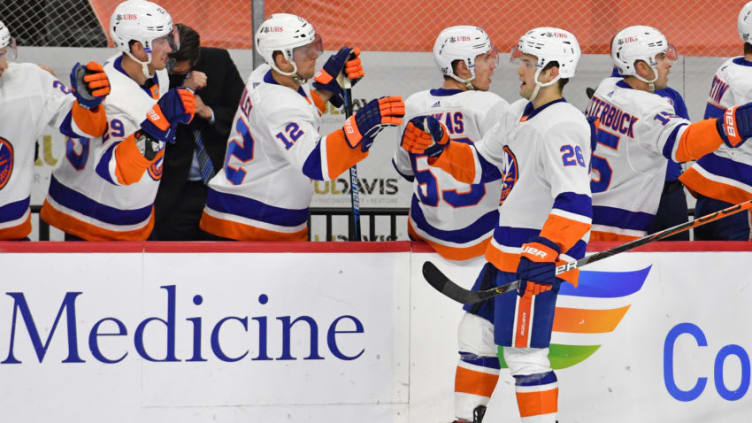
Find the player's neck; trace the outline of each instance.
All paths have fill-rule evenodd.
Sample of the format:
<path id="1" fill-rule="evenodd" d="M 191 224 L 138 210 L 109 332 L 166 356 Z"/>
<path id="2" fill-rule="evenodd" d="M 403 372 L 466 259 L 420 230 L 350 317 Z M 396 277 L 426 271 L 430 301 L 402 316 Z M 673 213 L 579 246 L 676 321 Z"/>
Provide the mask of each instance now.
<path id="1" fill-rule="evenodd" d="M 452 90 L 459 90 L 466 91 L 467 87 L 462 83 L 452 78 L 445 78 L 444 83 L 441 88 L 443 89 Z"/>
<path id="2" fill-rule="evenodd" d="M 558 83 L 547 87 L 542 87 L 532 102 L 534 108 L 537 109 L 549 103 L 563 98 L 562 92 L 558 86 Z"/>
<path id="3" fill-rule="evenodd" d="M 144 85 L 147 79 L 146 75 L 144 75 L 142 65 L 134 60 L 126 54 L 122 54 L 121 66 L 128 76 L 140 85 Z"/>
<path id="4" fill-rule="evenodd" d="M 279 84 L 286 87 L 290 88 L 296 91 L 299 89 L 300 85 L 292 76 L 288 76 L 281 74 L 274 70 L 272 70 L 272 76 L 275 81 Z"/>

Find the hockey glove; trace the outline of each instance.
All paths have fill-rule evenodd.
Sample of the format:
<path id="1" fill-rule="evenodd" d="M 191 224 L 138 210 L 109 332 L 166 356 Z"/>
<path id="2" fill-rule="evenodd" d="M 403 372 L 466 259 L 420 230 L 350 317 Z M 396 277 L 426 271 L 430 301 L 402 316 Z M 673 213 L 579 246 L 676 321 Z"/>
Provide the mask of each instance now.
<path id="1" fill-rule="evenodd" d="M 404 149 L 413 154 L 424 154 L 430 157 L 438 157 L 448 145 L 450 140 L 445 126 L 437 120 L 431 116 L 419 116 L 411 119 L 408 123 L 403 134 L 401 144 Z"/>
<path id="2" fill-rule="evenodd" d="M 360 51 L 358 48 L 343 47 L 335 54 L 329 57 L 322 68 L 314 78 L 313 86 L 318 90 L 331 92 L 332 96 L 329 101 L 334 107 L 341 107 L 344 102 L 344 89 L 338 81 L 338 76 L 344 72 L 344 76 L 351 80 L 353 87 L 364 75 L 361 60 L 359 57 Z"/>
<path id="3" fill-rule="evenodd" d="M 562 280 L 556 277 L 556 263 L 561 249 L 553 242 L 543 237 L 537 237 L 522 245 L 519 265 L 517 266 L 516 276 L 520 283 L 518 290 L 518 295 L 536 295 L 551 290 L 558 293 L 561 281 Z"/>
<path id="4" fill-rule="evenodd" d="M 723 117 L 718 119 L 716 124 L 718 132 L 726 145 L 733 148 L 739 147 L 745 142 L 747 138 L 752 137 L 752 103 L 748 103 L 741 106 L 736 106 L 726 110 Z"/>
<path id="5" fill-rule="evenodd" d="M 99 63 L 91 61 L 85 67 L 78 63 L 74 66 L 70 75 L 71 84 L 71 88 L 79 104 L 89 110 L 95 109 L 105 98 L 110 92 L 110 86 L 108 78 L 102 67 Z"/>
<path id="6" fill-rule="evenodd" d="M 189 124 L 193 117 L 195 109 L 195 98 L 193 92 L 185 88 L 174 88 L 164 94 L 147 114 L 145 120 L 141 123 L 141 127 L 150 135 L 160 141 L 174 143 L 175 141 L 175 129 L 177 125 L 181 123 Z"/>
<path id="7" fill-rule="evenodd" d="M 360 145 L 363 152 L 368 151 L 375 138 L 382 129 L 387 126 L 397 126 L 401 125 L 405 110 L 405 106 L 401 97 L 397 96 L 384 97 L 370 101 L 354 115 L 346 120 L 343 128 L 348 144 L 353 149 Z"/>

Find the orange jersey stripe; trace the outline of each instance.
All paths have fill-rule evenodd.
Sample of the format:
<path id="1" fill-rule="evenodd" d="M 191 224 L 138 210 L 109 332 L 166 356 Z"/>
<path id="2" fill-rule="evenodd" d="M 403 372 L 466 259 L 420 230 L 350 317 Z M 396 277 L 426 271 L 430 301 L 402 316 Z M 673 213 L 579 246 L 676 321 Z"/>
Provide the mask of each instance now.
<path id="1" fill-rule="evenodd" d="M 592 230 L 590 237 L 590 241 L 619 241 L 623 242 L 630 241 L 640 238 L 639 237 L 619 234 L 612 233 Z"/>
<path id="2" fill-rule="evenodd" d="M 733 204 L 737 204 L 752 199 L 752 193 L 746 191 L 737 187 L 708 179 L 703 176 L 693 168 L 689 168 L 680 176 L 679 180 L 690 189 L 703 195 L 703 196 Z"/>
<path id="3" fill-rule="evenodd" d="M 310 91 L 313 102 L 313 103 L 317 108 L 319 110 L 320 114 L 324 114 L 326 111 L 326 105 L 325 103 L 318 92 L 314 90 Z"/>
<path id="4" fill-rule="evenodd" d="M 31 213 L 24 222 L 19 225 L 11 227 L 5 228 L 0 229 L 0 240 L 19 240 L 23 239 L 28 236 L 31 232 L 32 228 L 31 223 Z"/>
<path id="5" fill-rule="evenodd" d="M 107 128 L 107 120 L 104 106 L 100 105 L 92 110 L 88 110 L 75 101 L 71 110 L 73 119 L 76 125 L 80 129 L 93 138 L 99 138 L 104 134 Z"/>
<path id="6" fill-rule="evenodd" d="M 74 235 L 88 241 L 137 241 L 146 240 L 152 231 L 154 224 L 154 216 L 153 209 L 148 223 L 143 227 L 135 230 L 127 231 L 114 231 L 101 228 L 80 220 L 72 216 L 66 214 L 56 209 L 45 199 L 40 215 L 43 220 L 49 224 L 69 234 Z"/>
<path id="7" fill-rule="evenodd" d="M 412 239 L 418 239 L 423 241 L 430 245 L 438 254 L 447 259 L 461 261 L 477 257 L 482 256 L 486 250 L 490 241 L 490 237 L 483 240 L 477 244 L 467 247 L 454 247 L 440 244 L 434 241 L 421 237 L 414 229 L 412 224 L 408 219 L 408 231 Z"/>
<path id="8" fill-rule="evenodd" d="M 519 262 L 519 255 L 517 254 L 503 252 L 489 242 L 488 247 L 485 254 L 486 260 L 493 264 L 497 268 L 502 271 L 510 273 L 516 273 Z M 579 269 L 574 269 L 556 276 L 559 278 L 571 283 L 576 287 L 579 274 Z M 559 261 L 557 265 L 565 264 L 565 261 Z"/>
<path id="9" fill-rule="evenodd" d="M 450 141 L 449 144 L 438 158 L 428 160 L 429 165 L 440 168 L 451 175 L 460 182 L 471 184 L 474 182 L 476 173 L 474 157 L 472 151 L 472 147 L 466 144 L 460 142 Z"/>
<path id="10" fill-rule="evenodd" d="M 350 168 L 354 165 L 369 155 L 368 151 L 363 152 L 359 144 L 356 148 L 351 148 L 345 136 L 344 130 L 340 129 L 333 132 L 326 136 L 326 150 L 328 169 L 328 175 L 330 180 L 334 180 L 346 170 Z"/>
<path id="11" fill-rule="evenodd" d="M 134 135 L 132 133 L 116 147 L 114 153 L 117 165 L 115 172 L 118 182 L 123 185 L 130 185 L 139 182 L 147 169 L 154 163 L 161 159 L 164 154 L 164 150 L 158 152 L 154 159 L 150 161 L 145 158 L 138 149 Z"/>
<path id="12" fill-rule="evenodd" d="M 539 392 L 517 392 L 516 394 L 520 415 L 522 418 L 555 413 L 558 411 L 558 387 L 550 390 Z"/>
<path id="13" fill-rule="evenodd" d="M 490 398 L 492 395 L 499 377 L 497 374 L 491 374 L 472 370 L 457 366 L 455 380 L 455 392 L 482 396 Z"/>
<path id="14" fill-rule="evenodd" d="M 718 132 L 716 125 L 716 119 L 707 119 L 702 121 L 696 122 L 688 125 L 678 142 L 677 150 L 675 155 L 678 162 L 683 162 L 695 160 L 715 150 L 724 143 Z"/>
<path id="15" fill-rule="evenodd" d="M 220 219 L 210 215 L 204 211 L 200 223 L 200 228 L 208 233 L 225 238 L 243 241 L 307 241 L 307 228 L 298 232 L 290 233 L 277 232 L 227 220 Z"/>
<path id="16" fill-rule="evenodd" d="M 604 333 L 611 332 L 615 329 L 630 306 L 621 307 L 621 308 L 602 310 L 592 310 L 557 307 L 555 312 L 553 326 L 554 331 L 573 333 Z"/>
<path id="17" fill-rule="evenodd" d="M 561 251 L 566 251 L 573 247 L 587 232 L 590 228 L 590 224 L 577 221 L 554 214 L 550 214 L 545 223 L 539 235 L 546 238 L 557 244 L 561 249 Z"/>

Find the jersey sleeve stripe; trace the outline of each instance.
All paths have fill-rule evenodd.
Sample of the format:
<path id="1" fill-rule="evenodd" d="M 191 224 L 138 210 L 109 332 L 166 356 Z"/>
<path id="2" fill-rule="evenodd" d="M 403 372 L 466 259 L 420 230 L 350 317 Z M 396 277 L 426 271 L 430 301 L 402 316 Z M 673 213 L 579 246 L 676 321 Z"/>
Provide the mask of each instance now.
<path id="1" fill-rule="evenodd" d="M 591 226 L 590 222 L 585 223 L 570 219 L 565 218 L 552 213 L 549 216 L 540 232 L 540 236 L 550 240 L 557 244 L 561 249 L 561 251 L 566 251 L 570 249 L 589 231 Z"/>
<path id="2" fill-rule="evenodd" d="M 326 143 L 325 149 L 328 179 L 332 180 L 335 179 L 345 171 L 369 155 L 369 151 L 363 151 L 359 143 L 355 148 L 351 148 L 346 138 L 344 130 L 340 129 L 329 134 L 321 141 Z"/>
<path id="3" fill-rule="evenodd" d="M 556 212 L 558 210 L 567 213 L 559 213 L 561 216 L 589 223 L 592 216 L 592 200 L 589 194 L 579 194 L 572 192 L 559 193 L 555 199 L 552 208 L 552 212 Z"/>
<path id="4" fill-rule="evenodd" d="M 321 139 L 315 147 L 308 156 L 305 161 L 302 170 L 303 173 L 310 178 L 316 180 L 324 180 L 322 169 L 322 155 L 321 151 L 322 145 Z"/>
<path id="5" fill-rule="evenodd" d="M 726 109 L 712 103 L 708 102 L 706 106 L 705 114 L 704 115 L 704 119 L 713 118 L 722 118 L 726 110 Z"/>
<path id="6" fill-rule="evenodd" d="M 680 129 L 681 133 L 675 153 L 675 158 L 668 157 L 677 162 L 684 162 L 698 159 L 714 151 L 723 144 L 723 140 L 718 132 L 716 125 L 716 119 L 709 119 L 692 123 Z"/>
<path id="7" fill-rule="evenodd" d="M 117 177 L 113 178 L 111 171 L 114 167 L 114 151 L 118 144 L 114 144 L 110 146 L 100 158 L 97 164 L 96 169 L 96 173 L 102 178 L 108 182 L 114 185 L 118 185 L 117 181 L 116 183 Z"/>
<path id="8" fill-rule="evenodd" d="M 76 101 L 73 104 L 71 112 L 76 131 L 78 136 L 82 135 L 86 137 L 95 138 L 101 137 L 105 132 L 107 128 L 107 123 L 105 110 L 104 106 L 101 105 L 92 110 L 87 109 L 83 107 Z"/>
<path id="9" fill-rule="evenodd" d="M 436 159 L 429 159 L 429 165 L 440 168 L 454 177 L 457 181 L 469 184 L 477 184 L 481 182 L 480 173 L 478 170 L 479 161 L 475 159 L 476 154 L 470 145 L 463 143 L 454 141 L 450 141 L 449 145 L 445 148 L 442 154 Z"/>
<path id="10" fill-rule="evenodd" d="M 147 221 L 152 214 L 153 204 L 139 209 L 123 210 L 108 206 L 93 200 L 86 196 L 76 191 L 61 184 L 53 175 L 50 181 L 50 185 L 48 195 L 56 202 L 62 206 L 79 213 L 105 223 L 116 225 L 136 225 Z"/>

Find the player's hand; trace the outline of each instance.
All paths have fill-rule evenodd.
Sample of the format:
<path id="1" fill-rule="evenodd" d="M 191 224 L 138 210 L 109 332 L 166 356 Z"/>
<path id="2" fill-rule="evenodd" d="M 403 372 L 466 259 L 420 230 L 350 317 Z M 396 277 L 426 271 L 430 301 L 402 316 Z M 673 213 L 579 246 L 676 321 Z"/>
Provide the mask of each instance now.
<path id="1" fill-rule="evenodd" d="M 522 245 L 519 264 L 515 275 L 520 282 L 518 289 L 518 295 L 536 295 L 551 290 L 558 293 L 561 281 L 562 280 L 556 277 L 556 266 L 558 257 L 560 253 L 559 247 L 553 242 L 543 237 L 537 237 Z"/>
<path id="2" fill-rule="evenodd" d="M 445 126 L 437 120 L 431 116 L 419 116 L 411 119 L 408 123 L 403 134 L 401 144 L 404 149 L 411 153 L 425 155 L 432 157 L 438 157 L 448 145 L 450 140 Z"/>
<path id="3" fill-rule="evenodd" d="M 717 119 L 717 129 L 725 144 L 733 148 L 739 147 L 750 137 L 752 137 L 752 103 L 748 103 L 741 106 L 735 106 L 726 110 L 722 118 Z"/>
<path id="4" fill-rule="evenodd" d="M 70 75 L 71 84 L 71 88 L 79 104 L 89 110 L 96 108 L 105 98 L 110 92 L 110 86 L 108 78 L 102 67 L 99 63 L 91 61 L 85 67 L 78 63 L 74 66 Z"/>
<path id="5" fill-rule="evenodd" d="M 401 125 L 405 110 L 405 105 L 401 97 L 397 96 L 390 96 L 373 100 L 368 103 L 355 114 L 346 120 L 343 129 L 348 143 L 351 148 L 356 148 L 359 144 L 364 152 L 369 149 L 375 138 L 382 129 L 387 126 L 397 126 Z"/>
<path id="6" fill-rule="evenodd" d="M 342 72 L 346 78 L 350 79 L 353 87 L 364 75 L 361 60 L 359 56 L 360 52 L 358 48 L 343 47 L 335 54 L 329 57 L 322 68 L 314 78 L 313 86 L 317 89 L 329 92 L 333 94 L 329 100 L 332 105 L 336 107 L 341 107 L 344 102 L 344 89 L 338 81 L 338 77 Z"/>
<path id="7" fill-rule="evenodd" d="M 175 128 L 177 124 L 184 123 L 190 123 L 194 115 L 196 104 L 193 92 L 186 88 L 179 87 L 170 90 L 162 96 L 147 114 L 145 120 L 141 123 L 141 127 L 152 136 L 160 141 L 173 143 L 175 140 Z"/>

